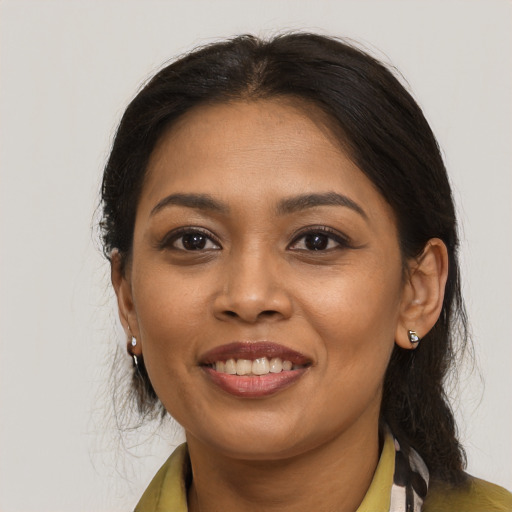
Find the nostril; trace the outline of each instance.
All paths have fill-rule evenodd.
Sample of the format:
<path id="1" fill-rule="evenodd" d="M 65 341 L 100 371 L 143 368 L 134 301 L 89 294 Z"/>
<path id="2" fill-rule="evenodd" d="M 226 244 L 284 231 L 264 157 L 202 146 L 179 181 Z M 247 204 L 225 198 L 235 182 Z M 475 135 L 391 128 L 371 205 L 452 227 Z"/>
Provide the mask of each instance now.
<path id="1" fill-rule="evenodd" d="M 272 310 L 266 310 L 262 311 L 253 316 L 251 321 L 255 321 L 258 319 L 267 318 L 271 318 L 279 314 L 278 311 Z M 247 318 L 249 315 L 239 315 L 236 311 L 230 310 L 226 310 L 222 312 L 226 317 L 233 318 Z"/>

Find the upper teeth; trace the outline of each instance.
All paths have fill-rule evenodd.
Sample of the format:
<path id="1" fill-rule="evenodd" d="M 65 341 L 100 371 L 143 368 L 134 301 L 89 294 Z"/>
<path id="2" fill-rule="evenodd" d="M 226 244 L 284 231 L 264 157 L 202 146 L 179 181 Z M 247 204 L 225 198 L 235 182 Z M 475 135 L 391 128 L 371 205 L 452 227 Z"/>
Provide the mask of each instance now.
<path id="1" fill-rule="evenodd" d="M 226 361 L 217 361 L 212 365 L 217 372 L 235 375 L 257 375 L 255 376 L 264 375 L 270 373 L 278 373 L 282 371 L 289 371 L 293 369 L 301 368 L 304 366 L 298 365 L 293 365 L 291 361 L 282 359 L 278 357 L 272 358 L 270 360 L 266 357 L 253 360 L 243 359 L 229 359 Z"/>

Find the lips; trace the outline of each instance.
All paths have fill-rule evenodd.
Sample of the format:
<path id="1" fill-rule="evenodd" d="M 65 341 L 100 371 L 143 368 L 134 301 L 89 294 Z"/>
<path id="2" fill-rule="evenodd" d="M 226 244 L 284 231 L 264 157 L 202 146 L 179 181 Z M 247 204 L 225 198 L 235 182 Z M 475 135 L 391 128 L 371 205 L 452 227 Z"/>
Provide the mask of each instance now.
<path id="1" fill-rule="evenodd" d="M 311 363 L 310 359 L 298 352 L 278 344 L 270 342 L 235 342 L 217 347 L 204 354 L 200 359 L 202 365 L 212 364 L 218 361 L 226 361 L 229 359 L 243 359 L 254 360 L 260 358 L 266 357 L 270 359 L 278 357 L 284 360 L 288 360 L 295 365 L 306 365 Z"/>
<path id="2" fill-rule="evenodd" d="M 292 385 L 303 375 L 311 365 L 311 359 L 298 352 L 281 345 L 266 341 L 264 342 L 236 342 L 217 347 L 203 355 L 200 359 L 200 364 L 210 381 L 228 393 L 239 397 L 252 398 L 263 397 L 274 394 Z"/>

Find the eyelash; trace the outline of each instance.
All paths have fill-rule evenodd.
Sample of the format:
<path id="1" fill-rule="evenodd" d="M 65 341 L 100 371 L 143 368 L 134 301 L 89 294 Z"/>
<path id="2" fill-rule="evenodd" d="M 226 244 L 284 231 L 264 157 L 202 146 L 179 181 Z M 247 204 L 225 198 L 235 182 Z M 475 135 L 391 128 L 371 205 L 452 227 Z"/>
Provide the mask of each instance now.
<path id="1" fill-rule="evenodd" d="M 179 250 L 187 252 L 195 252 L 192 250 L 188 250 L 184 248 L 179 248 L 174 246 L 175 243 L 187 235 L 202 235 L 209 241 L 214 243 L 218 248 L 212 249 L 215 250 L 223 249 L 220 243 L 212 233 L 202 228 L 196 227 L 184 227 L 177 230 L 175 230 L 167 234 L 158 244 L 158 249 L 170 249 Z M 212 250 L 211 248 L 206 250 Z M 199 253 L 202 250 L 198 250 Z"/>
<path id="2" fill-rule="evenodd" d="M 167 234 L 158 244 L 158 249 L 170 249 L 188 252 L 196 252 L 193 250 L 173 246 L 177 241 L 188 235 L 192 236 L 197 234 L 205 237 L 206 243 L 210 242 L 215 244 L 218 247 L 205 249 L 203 248 L 197 249 L 198 253 L 207 250 L 219 250 L 223 248 L 217 238 L 209 231 L 198 227 L 184 227 Z M 301 240 L 309 236 L 320 234 L 327 237 L 330 241 L 334 241 L 339 247 L 344 248 L 353 247 L 349 238 L 334 230 L 325 226 L 310 226 L 300 231 L 294 238 L 292 242 L 288 245 L 288 249 L 296 251 L 313 252 L 327 252 L 336 248 L 327 248 L 315 250 L 313 249 L 302 249 L 292 248 Z M 183 239 L 181 243 L 183 246 Z"/>
<path id="3" fill-rule="evenodd" d="M 309 236 L 319 234 L 323 235 L 327 237 L 338 245 L 338 247 L 318 250 L 318 252 L 327 252 L 337 248 L 348 248 L 352 247 L 351 240 L 346 236 L 331 228 L 324 226 L 309 226 L 296 235 L 293 241 L 288 247 L 292 250 L 310 252 L 317 252 L 317 251 L 310 249 L 293 249 L 293 246 L 297 244 L 301 240 Z"/>

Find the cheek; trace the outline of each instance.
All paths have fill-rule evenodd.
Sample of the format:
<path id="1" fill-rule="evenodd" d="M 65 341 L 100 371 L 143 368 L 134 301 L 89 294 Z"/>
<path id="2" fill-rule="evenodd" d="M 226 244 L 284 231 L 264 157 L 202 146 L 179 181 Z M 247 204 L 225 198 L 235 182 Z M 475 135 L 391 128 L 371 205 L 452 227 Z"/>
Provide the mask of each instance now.
<path id="1" fill-rule="evenodd" d="M 174 418 L 179 424 L 186 424 L 186 420 L 190 415 L 196 400 L 193 387 L 189 384 L 197 375 L 194 349 L 200 341 L 202 334 L 201 327 L 204 322 L 204 308 L 199 290 L 181 286 L 179 282 L 174 276 L 170 277 L 164 272 L 158 272 L 151 276 L 145 276 L 136 288 L 137 309 L 144 361 L 152 385 L 157 395 L 167 411 L 171 411 Z"/>
<path id="2" fill-rule="evenodd" d="M 384 372 L 394 341 L 395 330 L 398 321 L 401 295 L 401 268 L 398 264 L 388 265 L 386 270 L 380 262 L 348 266 L 325 279 L 317 280 L 314 289 L 304 290 L 300 293 L 303 313 L 324 342 L 323 355 L 328 361 L 328 365 L 335 365 L 349 370 L 351 366 L 360 368 L 363 374 L 367 373 L 367 368 L 380 369 Z"/>
<path id="3" fill-rule="evenodd" d="M 134 278 L 134 299 L 139 320 L 139 328 L 156 342 L 182 330 L 186 325 L 190 328 L 201 322 L 205 315 L 205 304 L 208 291 L 208 286 L 204 279 L 191 279 L 176 272 L 172 272 L 165 265 L 159 265 L 152 269 L 146 269 Z"/>
<path id="4" fill-rule="evenodd" d="M 199 283 L 194 280 L 186 280 L 167 269 L 156 268 L 152 270 L 146 270 L 134 279 L 134 297 L 144 358 L 151 381 L 164 404 L 167 392 L 160 393 L 160 388 L 169 384 L 172 389 L 170 393 L 176 393 L 176 387 L 180 387 L 180 382 L 186 380 L 187 374 L 194 367 L 197 347 L 204 335 L 205 309 L 207 304 L 205 283 Z"/>
<path id="5" fill-rule="evenodd" d="M 318 392 L 315 396 L 318 413 L 323 415 L 326 428 L 338 428 L 340 423 L 349 422 L 363 414 L 365 410 L 374 410 L 377 415 L 380 408 L 383 381 L 394 344 L 394 335 L 398 316 L 400 291 L 399 278 L 394 276 L 384 280 L 371 273 L 358 275 L 358 279 L 346 278 L 332 279 L 328 288 L 324 293 L 306 295 L 309 306 L 303 306 L 308 312 L 307 321 L 321 342 L 318 354 L 319 358 L 318 365 L 322 375 L 318 390 L 329 390 L 325 392 Z"/>

